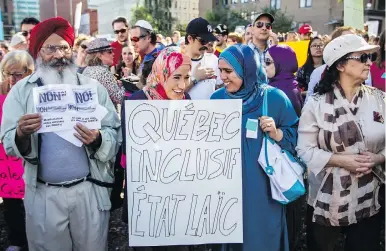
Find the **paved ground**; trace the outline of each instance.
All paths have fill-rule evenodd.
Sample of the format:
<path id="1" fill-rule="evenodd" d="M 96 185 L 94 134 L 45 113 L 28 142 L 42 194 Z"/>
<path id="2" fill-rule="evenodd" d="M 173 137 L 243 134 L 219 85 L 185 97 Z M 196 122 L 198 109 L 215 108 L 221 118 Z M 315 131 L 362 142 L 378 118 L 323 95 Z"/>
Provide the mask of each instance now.
<path id="1" fill-rule="evenodd" d="M 127 228 L 126 224 L 122 223 L 121 218 L 121 211 L 119 209 L 112 213 L 111 218 L 109 234 L 109 251 L 132 251 L 132 249 L 128 247 L 128 239 Z M 0 204 L 0 251 L 5 249 L 8 245 L 7 240 L 7 231 L 4 220 L 3 213 L 3 206 L 4 205 Z M 298 247 L 297 246 L 296 251 L 308 251 L 306 247 L 305 238 L 306 236 L 305 231 L 305 227 L 304 225 L 301 234 L 301 236 Z M 383 238 L 381 244 L 381 251 L 385 250 L 384 241 L 385 234 L 383 229 L 382 234 Z M 343 238 L 335 251 L 342 251 Z M 198 250 L 198 249 L 194 251 L 205 251 L 203 250 Z"/>

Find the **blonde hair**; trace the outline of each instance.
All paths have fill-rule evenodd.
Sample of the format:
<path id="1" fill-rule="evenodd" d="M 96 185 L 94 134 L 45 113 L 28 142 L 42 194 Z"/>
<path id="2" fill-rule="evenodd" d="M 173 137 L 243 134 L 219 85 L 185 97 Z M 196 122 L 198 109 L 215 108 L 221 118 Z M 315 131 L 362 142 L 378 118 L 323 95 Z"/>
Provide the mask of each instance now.
<path id="1" fill-rule="evenodd" d="M 89 66 L 98 66 L 103 65 L 102 61 L 99 57 L 98 52 L 95 53 L 87 54 L 85 60 L 86 65 Z"/>
<path id="2" fill-rule="evenodd" d="M 90 36 L 83 34 L 79 34 L 79 35 L 75 40 L 74 44 L 77 49 L 81 44 L 82 42 L 86 40 L 90 40 L 91 38 Z"/>
<path id="3" fill-rule="evenodd" d="M 15 50 L 10 52 L 9 52 L 5 55 L 0 64 L 0 82 L 2 82 L 5 80 L 4 71 L 5 71 L 11 66 L 19 66 L 25 69 L 27 75 L 31 74 L 34 70 L 34 63 L 33 59 L 27 51 L 21 50 Z"/>
<path id="4" fill-rule="evenodd" d="M 231 33 L 229 33 L 228 38 L 229 38 L 233 41 L 239 44 L 243 43 L 243 38 L 239 33 L 233 32 Z"/>

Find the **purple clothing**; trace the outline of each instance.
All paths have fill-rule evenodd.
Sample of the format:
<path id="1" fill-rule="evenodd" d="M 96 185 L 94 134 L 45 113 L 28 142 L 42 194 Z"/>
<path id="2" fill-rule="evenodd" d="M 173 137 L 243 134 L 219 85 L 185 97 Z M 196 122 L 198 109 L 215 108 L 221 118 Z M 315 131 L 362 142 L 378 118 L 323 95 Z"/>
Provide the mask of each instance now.
<path id="1" fill-rule="evenodd" d="M 301 114 L 301 110 L 303 106 L 304 102 L 301 93 L 301 91 L 298 86 L 298 83 L 295 79 L 295 73 L 298 69 L 298 64 L 295 52 L 294 53 L 293 49 L 286 45 L 276 45 L 269 48 L 268 51 L 272 58 L 275 66 L 276 74 L 273 78 L 269 79 L 269 85 L 277 88 L 283 91 L 287 95 L 291 102 L 298 116 L 302 115 Z"/>

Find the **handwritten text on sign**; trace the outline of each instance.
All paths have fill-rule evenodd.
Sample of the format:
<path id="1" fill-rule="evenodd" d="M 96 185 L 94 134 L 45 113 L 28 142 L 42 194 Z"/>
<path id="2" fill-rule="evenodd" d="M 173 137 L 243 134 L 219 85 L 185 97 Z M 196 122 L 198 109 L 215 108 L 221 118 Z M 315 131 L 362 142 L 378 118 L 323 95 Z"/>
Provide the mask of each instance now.
<path id="1" fill-rule="evenodd" d="M 182 245 L 212 243 L 242 243 L 243 239 L 242 228 L 242 190 L 241 135 L 240 131 L 241 123 L 241 104 L 240 100 L 160 101 L 137 101 L 131 100 L 125 102 L 126 143 L 128 186 L 129 242 L 130 246 L 149 246 Z"/>
<path id="2" fill-rule="evenodd" d="M 16 157 L 7 156 L 3 147 L 0 143 L 0 197 L 5 198 L 24 198 L 24 181 L 22 177 L 24 171 L 21 159 Z"/>

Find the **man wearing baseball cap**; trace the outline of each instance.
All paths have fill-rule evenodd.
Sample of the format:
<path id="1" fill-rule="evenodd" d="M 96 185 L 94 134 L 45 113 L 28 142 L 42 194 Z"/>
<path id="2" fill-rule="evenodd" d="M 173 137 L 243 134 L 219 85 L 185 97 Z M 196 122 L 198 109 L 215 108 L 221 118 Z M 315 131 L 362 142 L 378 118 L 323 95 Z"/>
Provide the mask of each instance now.
<path id="1" fill-rule="evenodd" d="M 313 32 L 312 28 L 309 24 L 305 24 L 303 25 L 299 28 L 298 32 L 300 35 L 300 39 L 303 40 L 310 40 L 311 38 L 311 36 Z"/>
<path id="2" fill-rule="evenodd" d="M 137 54 L 139 53 L 141 60 L 141 64 L 139 68 L 139 72 L 141 74 L 144 62 L 151 60 L 154 57 L 156 57 L 160 49 L 156 47 L 157 41 L 157 37 L 150 23 L 144 20 L 138 20 L 135 24 L 130 31 L 131 41 Z"/>
<path id="3" fill-rule="evenodd" d="M 219 79 L 218 60 L 216 56 L 210 53 L 209 53 L 204 56 L 204 52 L 208 50 L 208 44 L 211 42 L 216 41 L 216 37 L 213 34 L 213 30 L 208 21 L 200 17 L 194 19 L 187 25 L 185 39 L 186 48 L 185 49 L 185 54 L 191 58 L 192 62 L 192 70 L 191 81 L 187 88 L 192 99 L 209 99 L 212 94 L 215 90 L 216 85 L 222 83 Z"/>
<path id="4" fill-rule="evenodd" d="M 216 50 L 214 54 L 218 57 L 223 50 L 227 48 L 227 41 L 229 32 L 228 27 L 224 24 L 218 24 L 215 29 L 214 32 L 217 39 L 217 43 Z"/>
<path id="5" fill-rule="evenodd" d="M 269 41 L 270 37 L 273 41 L 273 44 L 277 44 L 278 40 L 276 34 L 272 32 L 272 29 L 274 21 L 274 17 L 269 13 L 260 13 L 256 18 L 253 24 L 253 29 L 252 27 L 253 34 L 252 41 L 248 44 L 255 52 L 260 60 L 260 64 L 265 64 L 265 56 L 268 50 L 271 45 Z"/>

